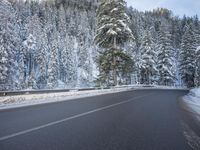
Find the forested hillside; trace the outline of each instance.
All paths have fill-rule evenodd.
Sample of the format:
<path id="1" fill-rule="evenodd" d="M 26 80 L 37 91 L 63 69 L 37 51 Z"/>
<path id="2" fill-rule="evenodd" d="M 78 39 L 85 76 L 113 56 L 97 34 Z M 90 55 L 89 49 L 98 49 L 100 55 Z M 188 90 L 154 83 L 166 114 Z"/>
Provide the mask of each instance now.
<path id="1" fill-rule="evenodd" d="M 0 90 L 17 90 L 31 88 L 37 89 L 56 88 L 67 88 L 96 86 L 99 71 L 97 61 L 97 57 L 103 50 L 99 48 L 94 41 L 96 29 L 96 10 L 98 6 L 98 0 L 45 0 L 41 1 L 29 0 L 1 0 L 0 5 Z M 127 13 L 130 18 L 130 28 L 134 34 L 134 39 L 127 42 L 123 45 L 123 50 L 133 59 L 133 69 L 129 76 L 124 80 L 120 80 L 119 84 L 153 84 L 174 86 L 175 85 L 182 85 L 190 87 L 195 86 L 199 86 L 199 63 L 199 55 L 194 55 L 200 53 L 196 50 L 200 43 L 200 23 L 197 16 L 180 18 L 175 16 L 168 9 L 159 9 L 149 12 L 140 12 L 131 8 L 127 8 Z"/>

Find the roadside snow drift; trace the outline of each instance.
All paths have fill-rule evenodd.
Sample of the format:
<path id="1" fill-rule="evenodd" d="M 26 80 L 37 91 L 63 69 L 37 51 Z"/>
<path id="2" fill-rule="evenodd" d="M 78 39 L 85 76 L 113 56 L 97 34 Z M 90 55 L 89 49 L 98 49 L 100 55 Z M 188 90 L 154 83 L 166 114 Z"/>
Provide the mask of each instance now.
<path id="1" fill-rule="evenodd" d="M 89 97 L 94 96 L 105 94 L 120 92 L 128 90 L 128 88 L 116 88 L 114 89 L 106 89 L 98 90 L 80 91 L 76 91 L 76 90 L 68 92 L 58 93 L 50 93 L 38 94 L 22 95 L 10 96 L 6 96 L 0 97 L 0 110 L 8 109 L 13 108 L 21 107 L 26 106 L 36 105 L 40 104 L 57 102 L 62 101 L 71 100 L 79 98 Z"/>
<path id="2" fill-rule="evenodd" d="M 189 113 L 193 113 L 193 116 L 200 121 L 200 88 L 196 88 L 191 90 L 190 90 L 189 94 L 185 96 L 182 99 L 183 104 L 184 102 L 184 108 L 185 110 L 191 112 Z"/>

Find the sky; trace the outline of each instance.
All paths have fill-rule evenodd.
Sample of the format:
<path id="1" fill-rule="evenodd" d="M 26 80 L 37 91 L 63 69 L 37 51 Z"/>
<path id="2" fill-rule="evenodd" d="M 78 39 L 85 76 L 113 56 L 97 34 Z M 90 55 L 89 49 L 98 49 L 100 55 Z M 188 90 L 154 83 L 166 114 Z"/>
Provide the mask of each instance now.
<path id="1" fill-rule="evenodd" d="M 197 14 L 200 19 L 200 0 L 126 0 L 128 5 L 128 6 L 132 6 L 132 7 L 137 9 L 141 11 L 150 10 L 151 10 L 158 7 L 169 8 L 167 9 L 172 10 L 173 14 L 182 17 L 185 13 L 187 17 L 188 16 L 193 16 Z"/>

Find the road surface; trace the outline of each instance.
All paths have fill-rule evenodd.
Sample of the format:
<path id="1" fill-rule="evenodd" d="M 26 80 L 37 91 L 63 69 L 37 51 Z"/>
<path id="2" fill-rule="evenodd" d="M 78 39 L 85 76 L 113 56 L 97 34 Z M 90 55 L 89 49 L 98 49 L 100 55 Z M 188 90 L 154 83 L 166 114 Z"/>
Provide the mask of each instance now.
<path id="1" fill-rule="evenodd" d="M 187 93 L 187 91 L 163 90 L 135 90 L 118 93 L 98 96 L 50 104 L 0 111 L 0 150 L 190 150 L 190 148 L 182 133 L 182 129 L 180 121 L 180 116 L 177 104 L 177 98 Z"/>

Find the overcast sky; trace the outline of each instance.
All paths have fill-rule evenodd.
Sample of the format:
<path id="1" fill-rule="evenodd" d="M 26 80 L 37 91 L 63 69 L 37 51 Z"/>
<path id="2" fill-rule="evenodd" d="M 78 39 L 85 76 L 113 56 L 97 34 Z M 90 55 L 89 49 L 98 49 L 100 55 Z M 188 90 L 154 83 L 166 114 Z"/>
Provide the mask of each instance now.
<path id="1" fill-rule="evenodd" d="M 128 5 L 128 6 L 132 6 L 132 7 L 137 9 L 141 11 L 150 10 L 151 10 L 158 7 L 162 7 L 167 8 L 171 10 L 172 10 L 175 15 L 183 16 L 185 13 L 188 16 L 194 16 L 196 14 L 200 17 L 200 0 L 126 0 Z"/>

